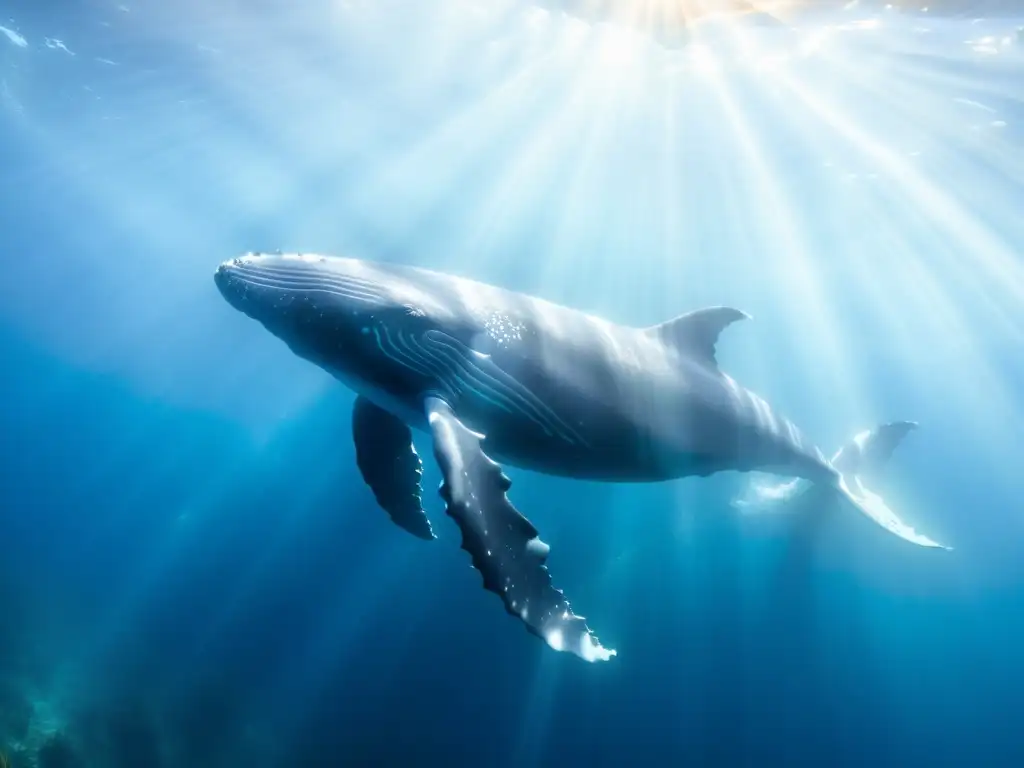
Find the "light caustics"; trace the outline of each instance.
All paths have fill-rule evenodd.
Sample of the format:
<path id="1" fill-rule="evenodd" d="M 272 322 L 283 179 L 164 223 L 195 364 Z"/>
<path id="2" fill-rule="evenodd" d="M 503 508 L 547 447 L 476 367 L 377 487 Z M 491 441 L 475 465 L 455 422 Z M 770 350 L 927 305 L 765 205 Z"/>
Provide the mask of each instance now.
<path id="1" fill-rule="evenodd" d="M 162 252 L 153 232 L 178 232 L 228 254 L 253 246 L 276 245 L 397 257 L 498 282 L 512 276 L 527 254 L 543 281 L 518 286 L 645 325 L 725 294 L 739 303 L 761 283 L 785 285 L 784 322 L 798 329 L 803 360 L 821 359 L 844 388 L 843 402 L 859 414 L 874 407 L 858 378 L 857 329 L 842 325 L 851 303 L 903 344 L 908 374 L 950 362 L 927 338 L 964 339 L 968 329 L 993 323 L 1006 338 L 1022 332 L 1012 313 L 1023 292 L 1006 184 L 1024 180 L 1024 164 L 1013 148 L 1015 94 L 1006 80 L 989 80 L 985 66 L 1010 67 L 1020 56 L 1014 22 L 969 23 L 848 4 L 808 18 L 797 3 L 482 3 L 445 1 L 401 18 L 394 3 L 338 2 L 325 22 L 322 7 L 237 16 L 199 3 L 187 3 L 173 19 L 133 17 L 131 34 L 176 46 L 203 67 L 178 96 L 206 96 L 187 116 L 170 105 L 170 92 L 136 92 L 127 61 L 90 87 L 115 91 L 121 105 L 139 107 L 122 135 L 87 140 L 26 119 L 29 136 L 74 167 L 86 156 L 114 158 L 133 151 L 140 162 L 85 177 L 69 172 L 67 182 L 89 188 L 102 214 L 130 235 L 140 256 Z M 242 228 L 225 236 L 222 211 L 192 206 L 173 183 L 198 172 L 174 167 L 157 186 L 143 154 L 158 143 L 177 156 L 201 156 L 210 199 L 225 200 L 232 217 L 273 216 L 274 243 L 249 243 Z M 1017 401 L 985 344 L 961 349 L 994 401 L 1010 407 Z M 165 298 L 157 316 L 137 322 L 140 346 L 181 307 L 195 301 L 182 276 L 196 254 L 174 264 L 180 302 Z M 671 50 L 621 20 L 680 19 L 693 33 L 686 46 Z M 848 223 L 823 259 L 820 217 L 841 222 L 845 210 L 871 213 L 872 231 Z M 90 265 L 123 295 L 132 293 L 122 269 Z M 944 249 L 921 245 L 928 228 L 943 232 Z M 257 133 L 234 131 L 216 119 L 224 112 Z M 940 384 L 950 394 L 968 385 L 954 375 Z M 746 23 L 757 13 L 780 21 L 764 28 Z M 890 243 L 887 252 L 856 246 L 873 239 Z M 739 262 L 744 272 L 707 269 Z M 265 368 L 262 359 L 240 379 Z M 572 279 L 584 270 L 592 284 Z"/>
<path id="2" fill-rule="evenodd" d="M 335 2 L 328 21 L 317 11 L 282 2 L 276 12 L 239 14 L 197 1 L 175 5 L 174 18 L 124 18 L 131 40 L 157 40 L 187 63 L 179 86 L 156 87 L 143 71 L 165 65 L 101 50 L 100 57 L 119 63 L 87 85 L 120 109 L 104 131 L 67 133 L 27 112 L 19 123 L 25 140 L 61 162 L 65 182 L 91 193 L 98 223 L 123 233 L 136 257 L 169 278 L 173 290 L 157 306 L 120 260 L 93 258 L 85 265 L 111 296 L 142 295 L 118 353 L 127 361 L 150 349 L 156 330 L 174 325 L 194 349 L 207 342 L 214 303 L 206 276 L 209 259 L 254 247 L 352 249 L 370 258 L 386 239 L 386 255 L 484 279 L 505 275 L 553 299 L 573 290 L 627 322 L 652 323 L 710 300 L 740 303 L 764 322 L 788 329 L 807 369 L 815 362 L 844 386 L 797 403 L 815 413 L 845 411 L 819 427 L 839 433 L 885 408 L 858 353 L 863 345 L 896 346 L 884 361 L 922 397 L 938 400 L 962 442 L 991 454 L 1017 437 L 1008 433 L 1023 404 L 998 355 L 1024 338 L 1018 313 L 1024 285 L 1016 244 L 1024 234 L 1004 190 L 1024 180 L 1024 162 L 1013 138 L 1020 90 L 987 74 L 1020 65 L 1019 23 L 973 24 L 851 7 L 805 23 L 795 4 L 732 6 L 692 3 L 478 3 L 443 0 L 399 23 L 405 3 Z M 219 390 L 272 385 L 281 350 L 238 334 L 236 375 Z M 0 44 L 29 57 L 42 51 L 4 27 Z M 668 49 L 646 31 L 688 29 L 687 44 Z M 760 370 L 788 384 L 777 350 L 765 350 Z M 622 229 L 632 234 L 628 251 L 606 247 Z M 844 236 L 823 249 L 822 219 Z M 747 24 L 759 12 L 780 22 L 762 29 Z M 319 379 L 298 411 L 332 385 Z M 75 170 L 102 157 L 103 174 Z M 671 239 L 650 233 L 650 211 Z M 67 39 L 77 53 L 85 41 Z"/>

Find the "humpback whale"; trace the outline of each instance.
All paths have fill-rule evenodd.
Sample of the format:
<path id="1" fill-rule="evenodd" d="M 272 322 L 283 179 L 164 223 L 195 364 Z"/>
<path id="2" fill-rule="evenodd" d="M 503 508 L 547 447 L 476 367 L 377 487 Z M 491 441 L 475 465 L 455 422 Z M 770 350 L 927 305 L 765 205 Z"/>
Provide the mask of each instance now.
<path id="1" fill-rule="evenodd" d="M 294 353 L 322 368 L 356 393 L 352 423 L 356 463 L 379 505 L 399 527 L 424 540 L 435 538 L 421 502 L 421 462 L 413 444 L 413 429 L 429 434 L 442 477 L 440 493 L 485 588 L 499 595 L 507 611 L 552 647 L 591 661 L 610 659 L 616 652 L 603 646 L 553 582 L 546 564 L 549 550 L 532 523 L 512 505 L 503 464 L 563 477 L 616 482 L 656 482 L 729 470 L 765 472 L 791 479 L 781 487 L 785 495 L 853 508 L 907 542 L 925 547 L 941 546 L 904 523 L 866 483 L 915 424 L 897 421 L 860 434 L 829 459 L 790 422 L 720 369 L 715 352 L 721 331 L 748 315 L 728 307 L 703 308 L 649 328 L 627 327 L 534 297 L 416 267 L 318 255 L 252 253 L 223 262 L 215 271 L 215 283 L 226 300 L 287 344 Z"/>

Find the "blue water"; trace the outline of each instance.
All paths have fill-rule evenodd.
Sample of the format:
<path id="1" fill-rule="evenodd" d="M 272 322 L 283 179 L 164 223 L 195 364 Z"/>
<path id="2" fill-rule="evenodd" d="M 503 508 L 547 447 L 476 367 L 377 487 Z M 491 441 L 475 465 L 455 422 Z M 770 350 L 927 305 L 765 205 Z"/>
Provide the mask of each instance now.
<path id="1" fill-rule="evenodd" d="M 1005 3 L 905 9 L 828 2 L 771 27 L 733 19 L 704 26 L 675 48 L 642 24 L 596 23 L 579 4 L 439 0 L 199 2 L 5 0 L 0 16 L 0 752 L 11 767 L 318 766 L 1023 765 L 1024 593 L 1021 434 L 1024 429 L 1024 86 L 1024 18 Z M 745 480 L 734 475 L 633 487 L 561 481 L 511 469 L 513 499 L 550 545 L 553 577 L 617 657 L 590 665 L 532 638 L 481 585 L 437 496 L 438 470 L 426 460 L 425 495 L 440 541 L 415 541 L 377 509 L 354 464 L 349 417 L 353 396 L 222 301 L 211 279 L 216 263 L 245 251 L 278 249 L 334 253 L 423 265 L 538 295 L 627 324 L 648 325 L 703 305 L 736 305 L 755 318 L 726 330 L 718 349 L 722 367 L 797 422 L 829 454 L 863 427 L 898 418 L 922 423 L 894 456 L 883 493 L 915 526 L 956 549 L 948 554 L 915 549 L 862 525 L 801 534 L 785 516 L 740 515 L 730 504 Z"/>

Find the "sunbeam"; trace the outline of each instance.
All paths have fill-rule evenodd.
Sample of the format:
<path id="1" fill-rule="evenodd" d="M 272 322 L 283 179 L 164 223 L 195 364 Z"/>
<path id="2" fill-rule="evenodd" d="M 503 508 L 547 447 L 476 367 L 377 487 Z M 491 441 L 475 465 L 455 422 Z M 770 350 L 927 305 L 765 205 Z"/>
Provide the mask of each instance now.
<path id="1" fill-rule="evenodd" d="M 959 764 L 999 765 L 1021 750 L 1011 704 L 1024 680 L 1013 643 L 1021 624 L 1019 436 L 1024 419 L 1024 218 L 1024 17 L 1005 3 L 730 0 L 352 0 L 98 1 L 65 8 L 10 5 L 0 21 L 0 154 L 6 247 L 0 278 L 0 395 L 1 607 L 8 631 L 0 634 L 0 753 L 19 767 L 59 736 L 101 768 L 264 765 L 783 764 L 915 764 L 923 745 Z M 760 434 L 765 422 L 800 446 L 820 495 L 787 516 L 732 509 L 762 457 L 730 435 Z M 870 523 L 867 489 L 955 552 L 918 551 Z M 908 437 L 874 486 L 877 453 L 852 466 L 835 452 L 880 423 Z M 548 306 L 519 323 L 520 292 L 590 314 L 586 317 Z M 149 741 L 152 757 L 111 757 L 125 732 Z M 659 461 L 690 463 L 679 485 L 594 482 L 674 479 Z M 649 474 L 586 462 L 619 451 Z M 559 387 L 544 390 L 530 364 L 537 349 Z M 156 723 L 144 738 L 111 704 Z M 352 387 L 374 420 L 354 430 Z M 480 436 L 491 409 L 512 428 Z M 583 354 L 593 336 L 618 368 Z M 548 449 L 544 462 L 515 442 L 524 435 Z M 335 272 L 312 253 L 356 258 Z M 370 470 L 393 471 L 398 502 Z M 693 425 L 702 440 L 658 443 Z M 500 287 L 429 277 L 416 266 Z M 697 398 L 719 384 L 729 403 Z M 609 401 L 600 417 L 580 404 Z M 557 464 L 564 479 L 536 478 Z"/>

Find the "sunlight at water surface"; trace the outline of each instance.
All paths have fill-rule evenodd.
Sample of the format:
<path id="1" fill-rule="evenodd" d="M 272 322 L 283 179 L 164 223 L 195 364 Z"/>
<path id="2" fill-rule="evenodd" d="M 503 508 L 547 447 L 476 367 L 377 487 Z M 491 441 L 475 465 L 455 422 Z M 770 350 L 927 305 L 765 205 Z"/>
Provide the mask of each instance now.
<path id="1" fill-rule="evenodd" d="M 217 712 L 236 651 L 218 646 L 235 629 L 252 645 L 256 700 L 275 701 L 290 728 L 317 706 L 331 671 L 368 682 L 347 717 L 388 719 L 392 699 L 414 700 L 406 728 L 445 711 L 414 693 L 444 690 L 466 722 L 515 722 L 513 753 L 532 759 L 574 731 L 562 712 L 592 712 L 587 740 L 620 730 L 609 701 L 665 712 L 707 738 L 704 761 L 742 739 L 715 722 L 758 728 L 751 690 L 772 703 L 809 679 L 861 702 L 859 674 L 909 703 L 919 683 L 899 677 L 898 660 L 938 689 L 1006 657 L 985 650 L 1012 631 L 981 632 L 988 614 L 930 613 L 936 593 L 955 603 L 976 581 L 1009 590 L 1019 572 L 1019 435 L 1024 414 L 1024 217 L 1024 17 L 867 2 L 712 4 L 655 2 L 320 0 L 304 3 L 183 0 L 8 7 L 0 17 L 0 150 L 8 215 L 0 295 L 0 328 L 67 364 L 69 373 L 32 382 L 11 415 L 10 466 L 43 467 L 33 485 L 12 469 L 9 496 L 47 522 L 34 539 L 74 543 L 54 561 L 113 575 L 81 600 L 87 608 L 45 687 L 61 712 L 113 663 L 140 623 L 182 654 L 152 694 L 169 702 L 202 685 Z M 922 423 L 895 459 L 884 497 L 853 488 L 878 517 L 898 508 L 912 527 L 956 546 L 956 566 L 933 570 L 873 544 L 825 547 L 819 582 L 798 576 L 816 563 L 801 538 L 771 550 L 772 515 L 730 515 L 731 477 L 659 488 L 556 486 L 518 472 L 512 496 L 553 546 L 552 571 L 619 654 L 593 678 L 534 652 L 533 641 L 481 591 L 450 526 L 434 546 L 399 540 L 356 477 L 346 395 L 339 385 L 226 307 L 210 279 L 216 264 L 250 251 L 277 250 L 409 263 L 539 296 L 627 326 L 647 327 L 702 306 L 734 306 L 756 318 L 724 332 L 716 351 L 721 367 L 799 424 L 829 457 L 863 426 L 901 418 Z M 84 371 L 113 392 L 101 408 L 60 410 L 51 403 L 73 402 Z M 970 664 L 933 656 L 945 638 L 974 631 Z M 232 733 L 260 755 L 261 715 L 253 706 Z M 479 692 L 487 685 L 513 700 L 526 679 L 524 714 L 510 717 Z M 802 490 L 773 481 L 753 486 L 747 507 Z M 40 700 L 30 730 L 40 740 L 62 724 Z M 133 645 L 125 677 L 162 668 Z M 319 635 L 287 588 L 302 577 Z M 621 692 L 617 676 L 640 679 L 660 696 Z M 50 494 L 74 514 L 56 524 L 43 513 Z M 496 341 L 522 330 L 497 316 L 487 329 Z M 428 464 L 427 496 L 438 528 L 435 469 Z M 184 606 L 173 620 L 152 618 L 176 598 Z M 778 660 L 786 674 L 756 668 L 749 658 Z M 874 678 L 850 660 L 855 652 L 875 661 Z M 864 716 L 832 704 L 855 732 Z M 201 664 L 219 648 L 225 673 Z M 775 637 L 741 631 L 777 622 Z M 279 641 L 285 660 L 262 670 Z M 35 514 L 7 520 L 18 535 Z M 466 282 L 465 304 L 487 298 Z M 558 629 L 542 638 L 555 648 L 566 644 Z M 900 630 L 904 614 L 928 630 Z M 218 559 L 236 545 L 231 569 Z M 594 644 L 579 655 L 610 656 Z M 408 305 L 428 302 L 410 288 Z"/>

